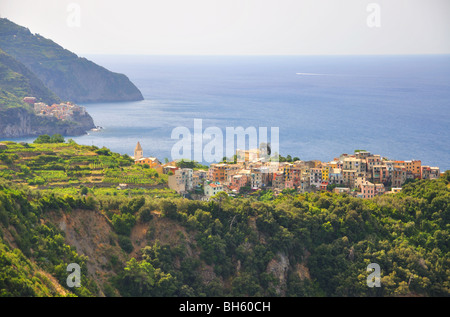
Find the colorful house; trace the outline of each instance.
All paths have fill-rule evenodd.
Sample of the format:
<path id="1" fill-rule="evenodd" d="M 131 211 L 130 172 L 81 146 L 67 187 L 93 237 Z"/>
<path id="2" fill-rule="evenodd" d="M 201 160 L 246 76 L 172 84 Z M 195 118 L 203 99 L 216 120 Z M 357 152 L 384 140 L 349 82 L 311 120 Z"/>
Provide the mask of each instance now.
<path id="1" fill-rule="evenodd" d="M 312 186 L 316 186 L 314 187 L 319 188 L 322 182 L 322 168 L 320 167 L 315 167 L 310 169 L 310 185 Z"/>
<path id="2" fill-rule="evenodd" d="M 153 157 L 144 157 L 137 160 L 135 160 L 135 164 L 145 164 L 149 165 L 150 168 L 154 168 L 161 165 L 161 163 L 157 158 Z"/>
<path id="3" fill-rule="evenodd" d="M 385 190 L 384 189 L 384 185 L 382 184 L 374 184 L 370 182 L 366 181 L 360 185 L 360 193 L 359 195 L 361 198 L 368 199 L 372 198 L 378 195 L 384 194 Z"/>
<path id="4" fill-rule="evenodd" d="M 206 183 L 204 187 L 204 193 L 207 199 L 208 199 L 214 196 L 218 193 L 225 190 L 222 184 L 218 183 Z"/>
<path id="5" fill-rule="evenodd" d="M 322 167 L 322 181 L 324 182 L 328 182 L 329 180 L 330 166 L 327 164 L 323 164 Z"/>

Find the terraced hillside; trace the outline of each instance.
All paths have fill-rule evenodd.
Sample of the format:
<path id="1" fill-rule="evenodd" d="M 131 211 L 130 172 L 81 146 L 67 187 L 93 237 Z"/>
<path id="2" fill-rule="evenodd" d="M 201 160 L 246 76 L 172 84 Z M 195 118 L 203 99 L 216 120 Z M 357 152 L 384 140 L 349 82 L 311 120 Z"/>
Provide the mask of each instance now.
<path id="1" fill-rule="evenodd" d="M 35 188 L 46 188 L 55 187 L 71 189 L 78 186 L 110 188 L 116 189 L 119 184 L 126 184 L 131 188 L 158 188 L 163 189 L 167 183 L 167 175 L 157 173 L 154 169 L 146 168 L 140 165 L 134 165 L 134 161 L 126 155 L 121 155 L 117 153 L 113 153 L 107 149 L 101 149 L 97 147 L 80 145 L 73 142 L 65 143 L 47 143 L 39 144 L 33 143 L 27 144 L 4 141 L 6 148 L 0 151 L 0 176 L 15 183 L 28 184 Z"/>

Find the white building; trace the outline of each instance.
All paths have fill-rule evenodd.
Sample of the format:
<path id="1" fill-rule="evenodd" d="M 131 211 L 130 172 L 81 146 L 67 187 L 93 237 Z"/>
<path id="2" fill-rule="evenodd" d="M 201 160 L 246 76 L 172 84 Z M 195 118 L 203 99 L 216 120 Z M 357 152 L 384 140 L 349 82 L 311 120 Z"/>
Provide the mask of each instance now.
<path id="1" fill-rule="evenodd" d="M 168 178 L 168 182 L 169 188 L 173 189 L 174 190 L 178 193 L 182 193 L 190 191 L 193 189 L 193 170 L 189 168 L 181 168 L 183 169 L 179 169 L 175 170 L 174 174 L 169 176 Z"/>
<path id="2" fill-rule="evenodd" d="M 222 185 L 218 183 L 206 183 L 204 187 L 204 193 L 207 198 L 208 199 L 213 196 L 222 191 L 224 191 L 223 185 Z"/>
<path id="3" fill-rule="evenodd" d="M 322 182 L 322 168 L 311 168 L 310 171 L 310 186 L 314 186 L 317 188 L 319 188 L 321 186 Z"/>

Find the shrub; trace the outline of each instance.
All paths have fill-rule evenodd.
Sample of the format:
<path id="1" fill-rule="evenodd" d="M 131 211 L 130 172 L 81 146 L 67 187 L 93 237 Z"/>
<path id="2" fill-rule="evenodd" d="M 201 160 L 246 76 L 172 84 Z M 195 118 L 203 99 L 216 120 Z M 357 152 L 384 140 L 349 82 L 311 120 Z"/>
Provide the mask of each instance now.
<path id="1" fill-rule="evenodd" d="M 125 252 L 130 253 L 134 250 L 132 243 L 129 237 L 123 235 L 119 235 L 118 240 L 120 246 Z"/>
<path id="2" fill-rule="evenodd" d="M 65 142 L 64 137 L 60 134 L 55 134 L 51 136 L 45 134 L 37 137 L 37 138 L 32 142 L 36 144 L 55 143 L 63 143 Z"/>
<path id="3" fill-rule="evenodd" d="M 123 235 L 129 236 L 131 232 L 131 230 L 135 224 L 136 221 L 134 216 L 128 213 L 124 213 L 126 214 L 117 215 L 119 214 L 114 214 L 112 220 L 112 224 L 116 233 Z"/>
<path id="4" fill-rule="evenodd" d="M 153 219 L 153 215 L 151 214 L 151 210 L 148 208 L 143 208 L 138 214 L 137 218 L 139 222 L 143 222 L 143 223 L 151 221 Z"/>

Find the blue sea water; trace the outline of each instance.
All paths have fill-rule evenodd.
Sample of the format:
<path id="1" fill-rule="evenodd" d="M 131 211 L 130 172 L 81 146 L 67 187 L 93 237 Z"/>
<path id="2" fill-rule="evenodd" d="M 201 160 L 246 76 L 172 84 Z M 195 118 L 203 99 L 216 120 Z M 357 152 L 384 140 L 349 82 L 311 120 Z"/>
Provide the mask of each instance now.
<path id="1" fill-rule="evenodd" d="M 144 95 L 145 100 L 139 102 L 84 104 L 96 123 L 105 130 L 74 138 L 78 143 L 108 147 L 114 151 L 131 155 L 138 140 L 142 144 L 145 156 L 155 156 L 162 160 L 171 157 L 171 149 L 177 141 L 170 138 L 174 127 L 185 126 L 193 133 L 194 119 L 203 119 L 203 128 L 218 127 L 225 133 L 225 127 L 279 127 L 280 153 L 285 156 L 289 154 L 305 160 L 315 159 L 329 161 L 343 153 L 352 153 L 356 149 L 364 149 L 395 160 L 421 159 L 424 165 L 438 166 L 443 170 L 450 169 L 450 55 L 419 56 L 103 56 L 98 55 L 87 57 L 110 70 L 126 74 Z"/>

